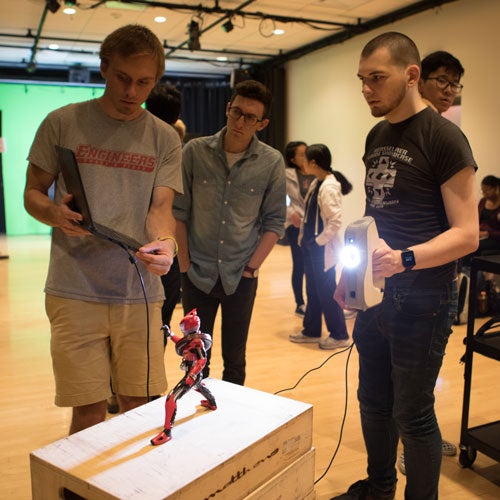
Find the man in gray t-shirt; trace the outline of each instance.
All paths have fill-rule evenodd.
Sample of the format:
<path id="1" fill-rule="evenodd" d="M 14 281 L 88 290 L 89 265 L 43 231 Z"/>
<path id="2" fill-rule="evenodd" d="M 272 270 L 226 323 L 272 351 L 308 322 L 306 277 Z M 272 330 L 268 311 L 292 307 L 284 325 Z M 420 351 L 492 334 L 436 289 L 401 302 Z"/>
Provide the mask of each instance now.
<path id="1" fill-rule="evenodd" d="M 106 400 L 110 395 L 110 375 L 123 412 L 146 402 L 150 394 L 160 394 L 167 389 L 163 357 L 163 339 L 159 331 L 164 294 L 159 277 L 168 272 L 177 250 L 172 204 L 175 193 L 182 193 L 181 147 L 178 135 L 172 128 L 141 107 L 164 70 L 164 52 L 161 42 L 149 29 L 138 25 L 128 25 L 116 30 L 105 39 L 101 47 L 101 73 L 106 82 L 104 94 L 100 98 L 63 107 L 50 113 L 40 125 L 28 156 L 29 163 L 24 197 L 26 210 L 35 218 L 53 228 L 49 270 L 45 288 L 47 313 L 51 324 L 51 349 L 56 387 L 56 405 L 73 407 L 70 434 L 105 420 Z M 145 244 L 131 256 L 122 247 L 92 235 L 79 225 L 82 216 L 71 209 L 71 197 L 60 175 L 54 145 L 72 149 L 75 153 L 93 218 L 97 221 Z M 55 180 L 56 186 L 54 203 L 48 198 L 48 189 Z"/>

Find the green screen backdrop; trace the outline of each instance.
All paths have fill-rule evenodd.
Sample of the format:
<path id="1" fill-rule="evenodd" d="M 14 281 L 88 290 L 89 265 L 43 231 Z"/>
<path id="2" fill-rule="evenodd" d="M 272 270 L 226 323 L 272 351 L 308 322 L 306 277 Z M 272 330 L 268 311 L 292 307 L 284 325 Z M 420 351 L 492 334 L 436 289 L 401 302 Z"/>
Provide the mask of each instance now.
<path id="1" fill-rule="evenodd" d="M 70 103 L 82 101 L 102 96 L 104 87 L 88 87 L 67 85 L 20 83 L 0 83 L 0 108 L 2 112 L 2 134 L 7 150 L 2 154 L 6 224 L 7 235 L 49 234 L 51 228 L 35 220 L 24 210 L 23 197 L 27 165 L 27 156 L 32 142 L 39 125 L 48 113 L 53 110 Z"/>

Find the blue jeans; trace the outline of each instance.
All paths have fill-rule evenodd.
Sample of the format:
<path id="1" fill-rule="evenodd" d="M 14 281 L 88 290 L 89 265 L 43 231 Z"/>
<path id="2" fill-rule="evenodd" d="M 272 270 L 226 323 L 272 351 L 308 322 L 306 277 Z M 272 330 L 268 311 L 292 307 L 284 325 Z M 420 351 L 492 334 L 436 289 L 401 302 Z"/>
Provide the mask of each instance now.
<path id="1" fill-rule="evenodd" d="M 246 373 L 246 346 L 249 329 L 258 283 L 258 279 L 242 277 L 234 294 L 226 295 L 219 279 L 213 289 L 207 294 L 197 288 L 189 279 L 185 272 L 181 275 L 182 293 L 182 303 L 185 314 L 196 307 L 200 319 L 202 332 L 210 334 L 213 338 L 213 328 L 219 306 L 221 306 L 222 317 L 221 326 L 221 349 L 224 366 L 222 380 L 240 385 L 244 385 Z M 209 376 L 209 369 L 211 354 L 211 348 L 207 353 L 207 363 L 203 371 L 204 377 Z"/>
<path id="2" fill-rule="evenodd" d="M 373 484 L 384 489 L 391 487 L 397 481 L 395 468 L 398 440 L 400 435 L 404 446 L 407 482 L 404 498 L 408 500 L 433 500 L 438 498 L 438 485 L 441 461 L 441 436 L 434 410 L 434 389 L 457 308 L 457 287 L 455 281 L 436 289 L 386 288 L 381 304 L 358 314 L 354 327 L 353 338 L 359 353 L 359 380 L 358 397 L 360 404 L 362 429 L 368 456 L 368 476 Z"/>
<path id="3" fill-rule="evenodd" d="M 292 257 L 292 287 L 295 300 L 297 307 L 299 306 L 304 305 L 303 288 L 304 276 L 304 259 L 302 249 L 298 244 L 299 228 L 292 225 L 287 227 L 286 232 L 287 239 L 290 245 Z"/>
<path id="4" fill-rule="evenodd" d="M 338 340 L 344 340 L 349 338 L 346 325 L 344 314 L 342 309 L 333 297 L 336 289 L 336 272 L 335 267 L 330 268 L 325 273 L 324 269 L 325 265 L 324 248 L 314 243 L 303 246 L 304 262 L 306 278 L 307 307 L 303 323 L 303 335 L 311 337 L 321 337 L 322 329 L 322 315 L 324 315 L 326 327 L 331 337 Z"/>

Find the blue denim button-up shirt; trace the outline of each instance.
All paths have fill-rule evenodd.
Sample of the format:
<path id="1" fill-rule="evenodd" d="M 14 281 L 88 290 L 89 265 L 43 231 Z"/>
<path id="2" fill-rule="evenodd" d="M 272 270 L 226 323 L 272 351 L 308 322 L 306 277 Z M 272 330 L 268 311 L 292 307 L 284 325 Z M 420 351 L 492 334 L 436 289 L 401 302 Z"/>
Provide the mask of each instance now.
<path id="1" fill-rule="evenodd" d="M 203 292 L 209 293 L 220 276 L 226 294 L 234 294 L 245 267 L 256 249 L 262 232 L 274 232 L 281 237 L 284 232 L 286 209 L 285 165 L 281 153 L 260 141 L 254 135 L 247 152 L 229 169 L 223 147 L 224 128 L 215 135 L 191 140 L 183 149 L 183 172 L 184 194 L 175 196 L 173 213 L 176 219 L 186 223 L 191 266 L 188 272 L 189 279 Z"/>

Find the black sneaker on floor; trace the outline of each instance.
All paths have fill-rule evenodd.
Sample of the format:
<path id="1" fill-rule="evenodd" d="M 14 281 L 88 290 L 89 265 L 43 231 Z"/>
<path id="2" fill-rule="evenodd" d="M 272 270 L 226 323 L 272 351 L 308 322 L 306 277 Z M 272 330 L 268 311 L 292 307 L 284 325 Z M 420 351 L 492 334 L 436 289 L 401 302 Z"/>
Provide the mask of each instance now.
<path id="1" fill-rule="evenodd" d="M 356 482 L 350 486 L 347 492 L 338 496 L 332 498 L 331 500 L 392 500 L 395 498 L 396 484 L 388 491 L 381 490 L 371 485 L 368 479 L 364 479 Z"/>
<path id="2" fill-rule="evenodd" d="M 305 312 L 306 306 L 303 304 L 299 306 L 298 305 L 295 311 L 295 315 L 300 317 L 304 317 L 305 316 Z"/>

